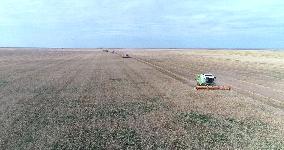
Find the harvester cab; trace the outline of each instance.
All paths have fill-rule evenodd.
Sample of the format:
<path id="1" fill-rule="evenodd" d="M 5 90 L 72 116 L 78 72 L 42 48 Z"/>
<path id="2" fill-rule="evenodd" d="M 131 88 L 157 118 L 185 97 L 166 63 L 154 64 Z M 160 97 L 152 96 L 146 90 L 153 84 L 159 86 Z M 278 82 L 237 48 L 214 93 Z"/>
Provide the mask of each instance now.
<path id="1" fill-rule="evenodd" d="M 195 88 L 198 90 L 229 90 L 232 88 L 229 86 L 220 86 L 216 85 L 215 81 L 216 77 L 212 74 L 211 73 L 207 73 L 205 74 L 200 74 L 196 76 L 197 86 Z"/>
<path id="2" fill-rule="evenodd" d="M 215 85 L 215 82 L 214 82 L 216 78 L 216 77 L 209 73 L 207 74 L 201 74 L 197 75 L 196 80 L 198 85 L 204 86 L 211 85 Z"/>

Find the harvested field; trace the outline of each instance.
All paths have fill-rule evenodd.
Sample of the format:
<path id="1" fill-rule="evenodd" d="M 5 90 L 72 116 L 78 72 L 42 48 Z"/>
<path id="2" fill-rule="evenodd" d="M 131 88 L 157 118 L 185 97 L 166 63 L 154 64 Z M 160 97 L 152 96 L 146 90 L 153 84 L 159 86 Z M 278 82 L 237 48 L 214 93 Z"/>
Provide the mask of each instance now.
<path id="1" fill-rule="evenodd" d="M 70 50 L 42 49 L 36 50 L 30 49 L 22 50 L 0 49 L 0 149 L 279 149 L 284 148 L 284 53 L 271 51 L 204 51 L 197 50 L 181 51 L 151 51 L 141 50 L 128 52 L 132 58 L 124 59 L 120 55 L 93 50 Z M 219 83 L 233 86 L 233 91 L 197 91 L 193 88 L 195 84 L 195 74 L 209 72 L 216 74 Z"/>

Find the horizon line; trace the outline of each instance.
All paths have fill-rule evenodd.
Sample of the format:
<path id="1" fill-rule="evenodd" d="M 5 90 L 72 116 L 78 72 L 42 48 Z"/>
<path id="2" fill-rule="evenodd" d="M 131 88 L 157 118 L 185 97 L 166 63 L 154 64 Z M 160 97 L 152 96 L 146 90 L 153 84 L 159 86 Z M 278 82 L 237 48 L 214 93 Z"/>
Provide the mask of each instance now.
<path id="1" fill-rule="evenodd" d="M 0 49 L 9 48 L 15 48 L 22 49 L 26 48 L 35 49 L 199 49 L 204 50 L 202 49 L 213 50 L 284 50 L 284 48 L 208 48 L 202 47 L 204 48 L 199 47 L 193 48 L 194 47 L 188 48 L 165 48 L 167 47 L 160 48 L 154 47 L 156 48 L 150 48 L 152 47 L 146 48 L 142 48 L 128 47 L 130 48 L 124 47 L 86 47 L 82 48 L 78 47 L 0 47 Z"/>

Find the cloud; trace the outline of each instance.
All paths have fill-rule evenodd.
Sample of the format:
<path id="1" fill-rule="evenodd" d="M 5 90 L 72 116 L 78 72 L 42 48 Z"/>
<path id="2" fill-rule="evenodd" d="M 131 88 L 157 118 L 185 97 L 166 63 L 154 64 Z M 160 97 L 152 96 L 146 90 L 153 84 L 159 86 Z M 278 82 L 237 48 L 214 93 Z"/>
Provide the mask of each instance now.
<path id="1" fill-rule="evenodd" d="M 208 47 L 212 46 L 219 47 L 242 47 L 251 46 L 258 47 L 257 43 L 254 45 L 248 45 L 247 41 L 268 41 L 265 37 L 269 37 L 276 42 L 270 42 L 264 47 L 284 47 L 283 39 L 284 11 L 284 1 L 278 0 L 262 1 L 252 0 L 248 1 L 244 0 L 231 0 L 233 1 L 221 0 L 216 1 L 202 0 L 198 1 L 194 0 L 154 0 L 80 0 L 7 0 L 1 0 L 0 5 L 0 31 L 1 35 L 6 35 L 0 37 L 0 46 L 45 46 L 57 47 L 88 46 L 92 47 L 105 46 L 105 47 L 119 45 L 123 47 L 168 47 L 170 42 L 173 47 L 193 47 L 197 46 Z M 234 41 L 239 41 L 236 45 Z M 246 40 L 242 39 L 246 36 Z"/>

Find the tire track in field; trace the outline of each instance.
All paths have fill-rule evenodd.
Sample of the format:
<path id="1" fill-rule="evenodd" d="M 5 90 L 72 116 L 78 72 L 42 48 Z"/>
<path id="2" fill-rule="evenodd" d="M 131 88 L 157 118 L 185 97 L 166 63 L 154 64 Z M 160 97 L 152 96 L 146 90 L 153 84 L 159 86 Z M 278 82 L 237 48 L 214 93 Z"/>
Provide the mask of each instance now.
<path id="1" fill-rule="evenodd" d="M 129 63 L 124 63 L 124 67 L 125 66 L 123 69 L 124 71 L 127 75 L 131 81 L 131 83 L 137 83 L 137 78 L 137 77 L 143 81 L 144 86 L 147 86 L 157 94 L 156 96 L 163 98 L 165 94 L 161 94 L 163 93 L 157 88 L 153 86 L 153 85 L 146 81 L 145 77 L 142 76 L 139 72 L 129 65 Z M 134 85 L 138 91 L 142 88 L 137 85 L 139 84 L 134 84 Z M 136 78 L 134 78 L 135 76 Z"/>
<path id="2" fill-rule="evenodd" d="M 184 84 L 190 84 L 188 83 L 192 84 L 193 82 L 188 80 L 188 79 L 183 76 L 177 74 L 167 69 L 162 67 L 149 62 L 149 61 L 144 60 L 140 58 L 135 57 L 131 57 L 133 58 L 140 62 L 141 62 L 150 66 L 163 73 L 164 74 L 181 82 Z"/>
<path id="3" fill-rule="evenodd" d="M 144 71 L 142 69 L 141 72 L 139 72 L 141 68 L 137 68 L 134 66 L 132 64 L 133 59 L 128 59 L 122 58 L 124 59 L 117 59 L 120 61 L 117 63 L 115 63 L 117 67 L 115 68 L 119 68 L 119 69 L 115 71 L 115 75 L 119 74 L 123 75 L 127 75 L 121 78 L 125 79 L 121 81 L 127 80 L 130 84 L 131 87 L 135 88 L 135 93 L 137 90 L 137 94 L 136 94 L 140 100 L 142 100 L 146 98 L 157 97 L 161 97 L 159 98 L 163 99 L 167 98 L 164 96 L 167 94 L 162 93 L 159 89 L 151 84 L 151 80 L 150 82 L 148 81 L 152 79 L 148 79 L 146 78 L 140 73 Z M 118 53 L 114 53 L 116 54 L 110 54 L 114 56 L 114 58 L 118 58 L 114 55 L 118 55 L 120 57 L 122 57 L 122 55 Z M 148 89 L 146 90 L 141 90 L 143 89 Z M 110 74 L 109 74 L 110 76 L 112 75 Z M 110 53 L 105 53 L 108 54 Z"/>

